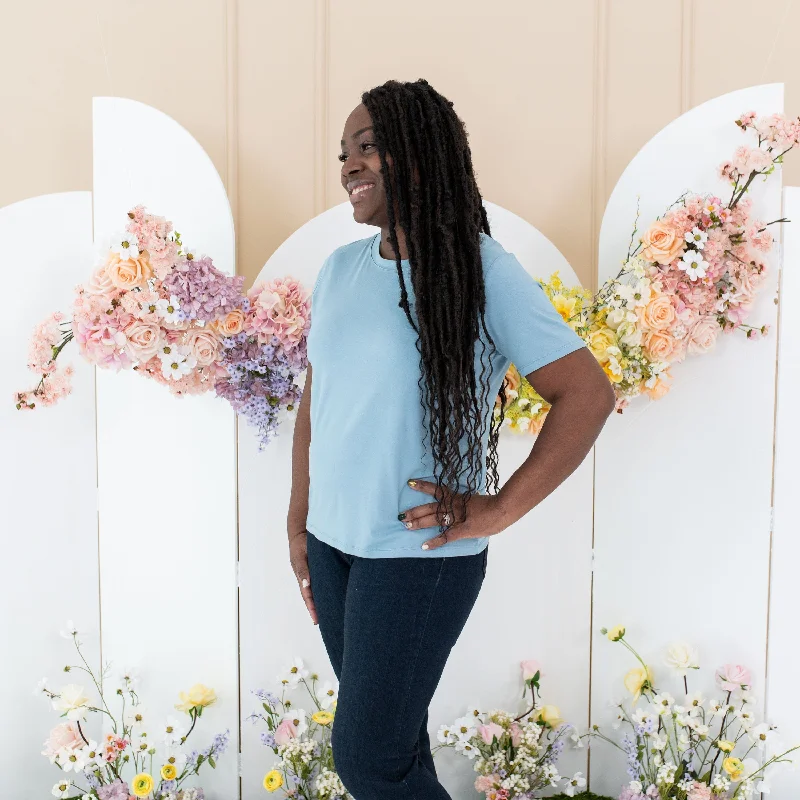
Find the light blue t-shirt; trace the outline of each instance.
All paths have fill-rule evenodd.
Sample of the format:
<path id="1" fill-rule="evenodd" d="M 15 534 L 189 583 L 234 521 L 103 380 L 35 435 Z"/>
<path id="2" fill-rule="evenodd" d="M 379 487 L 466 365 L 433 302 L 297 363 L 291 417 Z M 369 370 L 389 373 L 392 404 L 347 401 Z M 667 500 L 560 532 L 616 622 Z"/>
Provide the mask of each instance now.
<path id="1" fill-rule="evenodd" d="M 436 499 L 407 485 L 410 477 L 435 481 L 430 447 L 423 447 L 423 409 L 420 400 L 420 357 L 415 345 L 417 335 L 399 306 L 400 290 L 395 261 L 379 255 L 380 233 L 337 248 L 324 262 L 312 291 L 311 324 L 308 336 L 308 358 L 312 367 L 309 507 L 306 526 L 317 538 L 347 553 L 364 557 L 434 557 L 476 554 L 486 547 L 489 537 L 454 540 L 434 549 L 422 550 L 422 543 L 438 534 L 438 525 L 408 531 L 397 514 Z M 585 345 L 556 311 L 539 283 L 493 238 L 481 232 L 481 253 L 486 290 L 485 322 L 499 352 L 493 353 L 481 328 L 481 338 L 485 343 L 484 364 L 491 367 L 479 491 L 485 495 L 487 450 L 492 408 L 510 362 L 524 375 Z M 402 264 L 413 320 L 417 322 L 408 259 Z M 476 341 L 476 379 L 480 376 L 481 345 Z"/>

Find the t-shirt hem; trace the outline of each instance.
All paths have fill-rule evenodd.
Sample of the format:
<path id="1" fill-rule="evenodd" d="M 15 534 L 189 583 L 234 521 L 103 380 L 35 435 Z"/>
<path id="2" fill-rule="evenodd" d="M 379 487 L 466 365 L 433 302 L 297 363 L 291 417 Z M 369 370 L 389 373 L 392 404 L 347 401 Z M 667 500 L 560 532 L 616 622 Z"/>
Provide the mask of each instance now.
<path id="1" fill-rule="evenodd" d="M 515 364 L 517 371 L 524 376 L 533 371 L 561 357 L 588 345 L 582 340 L 566 343 L 540 356 L 534 361 L 524 365 L 519 365 Z"/>
<path id="2" fill-rule="evenodd" d="M 452 543 L 426 551 L 417 546 L 405 548 L 385 548 L 356 546 L 349 542 L 344 542 L 318 530 L 313 526 L 307 524 L 305 528 L 318 539 L 348 554 L 368 558 L 417 557 L 472 555 L 482 552 L 488 544 L 489 537 L 473 538 Z M 469 542 L 471 546 L 467 546 L 461 542 Z"/>

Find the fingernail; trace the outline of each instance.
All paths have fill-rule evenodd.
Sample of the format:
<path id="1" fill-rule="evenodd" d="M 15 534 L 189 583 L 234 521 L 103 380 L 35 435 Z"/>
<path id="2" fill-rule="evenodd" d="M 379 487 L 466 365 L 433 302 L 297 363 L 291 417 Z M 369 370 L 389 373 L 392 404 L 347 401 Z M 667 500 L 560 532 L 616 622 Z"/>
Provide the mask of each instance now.
<path id="1" fill-rule="evenodd" d="M 406 528 L 409 529 L 411 529 L 413 525 L 413 522 L 409 521 L 405 523 L 404 523 Z"/>
<path id="2" fill-rule="evenodd" d="M 423 543 L 422 545 L 422 549 L 425 550 L 429 549 L 429 547 L 427 543 Z"/>
<path id="3" fill-rule="evenodd" d="M 413 487 L 416 486 L 416 480 L 411 479 L 409 480 L 408 481 L 408 485 Z"/>
<path id="4" fill-rule="evenodd" d="M 405 518 L 406 514 L 406 512 L 403 512 L 398 514 L 398 518 L 399 520 L 403 520 Z"/>
<path id="5" fill-rule="evenodd" d="M 307 588 L 309 585 L 309 581 L 305 578 L 303 578 L 301 582 L 303 588 Z"/>

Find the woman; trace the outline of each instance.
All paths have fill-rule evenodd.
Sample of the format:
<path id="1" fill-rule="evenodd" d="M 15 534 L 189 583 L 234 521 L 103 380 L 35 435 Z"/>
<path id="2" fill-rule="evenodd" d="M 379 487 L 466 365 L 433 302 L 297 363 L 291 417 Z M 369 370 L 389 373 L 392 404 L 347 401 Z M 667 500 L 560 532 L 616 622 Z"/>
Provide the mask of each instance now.
<path id="1" fill-rule="evenodd" d="M 474 605 L 486 572 L 489 539 L 512 525 L 554 490 L 583 460 L 615 405 L 611 384 L 585 344 L 560 317 L 537 282 L 492 237 L 475 178 L 465 128 L 450 103 L 424 80 L 413 82 L 390 81 L 364 93 L 345 123 L 341 147 L 341 182 L 350 199 L 355 221 L 381 228 L 379 233 L 336 249 L 323 264 L 313 290 L 306 384 L 296 422 L 293 446 L 293 480 L 288 521 L 290 560 L 310 615 L 319 629 L 340 685 L 332 736 L 334 763 L 344 785 L 357 800 L 443 800 L 449 796 L 436 777 L 427 728 L 429 704 L 448 657 Z M 499 490 L 496 443 L 502 418 L 491 424 L 496 397 L 505 400 L 503 378 L 512 362 L 552 406 L 527 460 Z"/>

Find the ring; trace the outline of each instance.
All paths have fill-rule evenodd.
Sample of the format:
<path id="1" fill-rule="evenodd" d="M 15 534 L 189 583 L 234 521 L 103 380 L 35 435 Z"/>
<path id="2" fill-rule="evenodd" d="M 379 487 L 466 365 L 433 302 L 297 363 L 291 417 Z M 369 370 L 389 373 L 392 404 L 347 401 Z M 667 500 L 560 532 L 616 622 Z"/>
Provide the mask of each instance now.
<path id="1" fill-rule="evenodd" d="M 450 524 L 450 514 L 446 512 L 443 518 L 443 524 L 448 525 Z"/>

